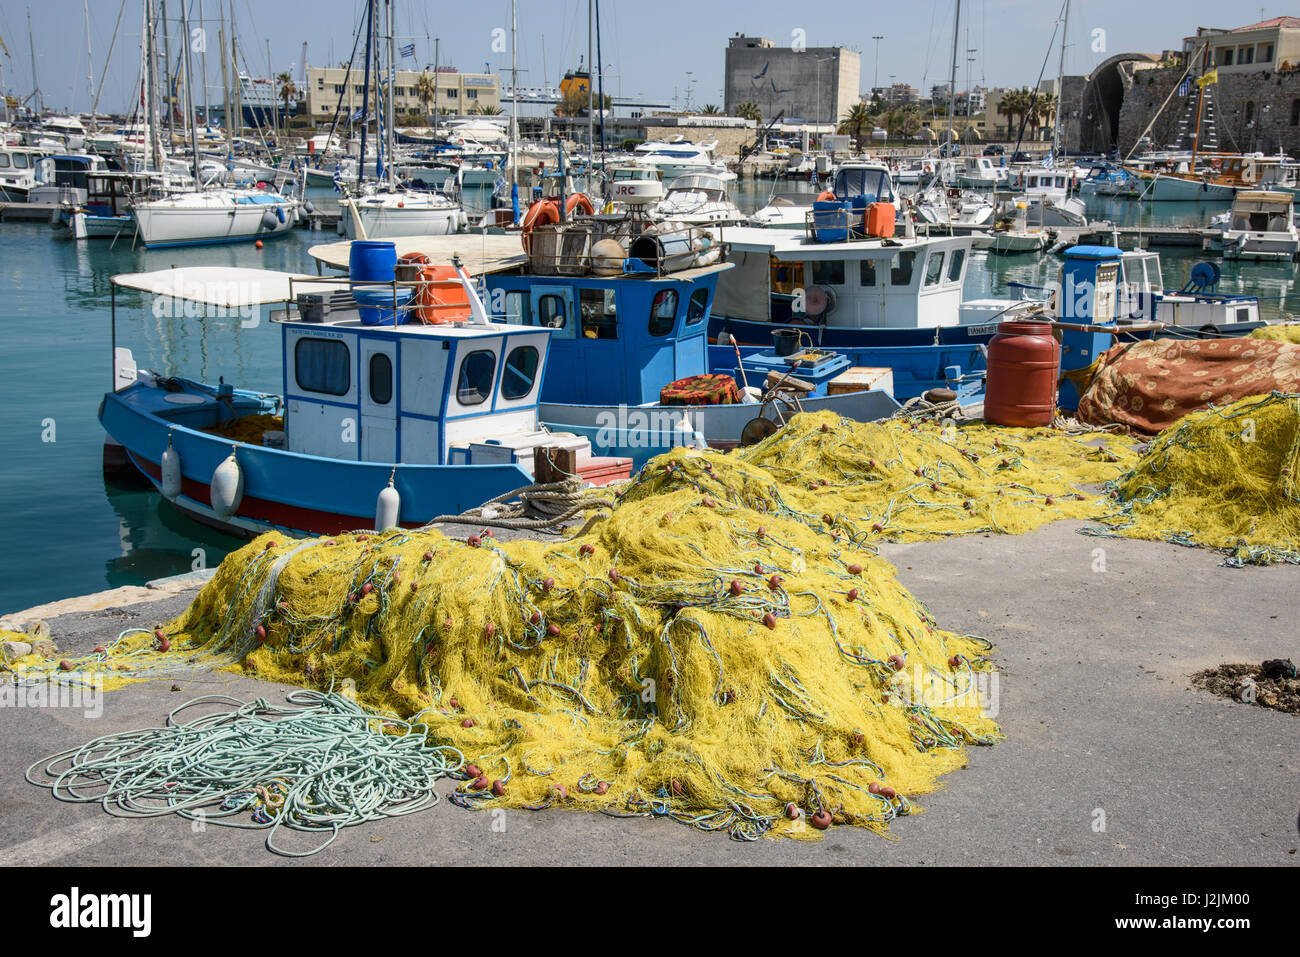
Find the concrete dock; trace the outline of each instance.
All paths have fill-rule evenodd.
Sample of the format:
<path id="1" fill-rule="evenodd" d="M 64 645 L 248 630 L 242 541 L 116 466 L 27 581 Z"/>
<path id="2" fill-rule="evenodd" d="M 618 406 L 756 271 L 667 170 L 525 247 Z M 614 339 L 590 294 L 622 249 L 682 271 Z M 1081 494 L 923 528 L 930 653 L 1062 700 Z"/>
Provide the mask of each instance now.
<path id="1" fill-rule="evenodd" d="M 997 707 L 1006 741 L 970 751 L 970 767 L 945 777 L 946 790 L 917 799 L 925 812 L 894 822 L 894 842 L 856 828 L 832 828 L 821 843 L 766 840 L 746 845 L 664 820 L 620 819 L 594 814 L 506 810 L 504 820 L 443 803 L 421 814 L 345 830 L 329 850 L 292 863 L 265 851 L 262 832 L 195 826 L 176 817 L 129 821 L 110 817 L 96 806 L 70 806 L 22 780 L 23 769 L 42 757 L 110 732 L 156 725 L 178 704 L 205 692 L 278 700 L 282 687 L 224 673 L 164 680 L 108 693 L 98 721 L 71 710 L 12 708 L 0 711 L 0 747 L 5 757 L 0 775 L 0 865 L 79 864 L 465 864 L 812 865 L 823 864 L 1300 865 L 1300 762 L 1298 717 L 1192 690 L 1189 674 L 1222 663 L 1300 656 L 1294 567 L 1224 569 L 1217 553 L 1160 543 L 1092 538 L 1077 534 L 1078 522 L 1059 522 L 1023 536 L 974 536 L 885 548 L 901 579 L 936 615 L 941 627 L 990 638 L 999 672 Z M 192 587 L 145 604 L 103 607 L 47 619 L 63 654 L 77 655 L 132 625 L 151 626 L 179 612 L 194 593 Z"/>

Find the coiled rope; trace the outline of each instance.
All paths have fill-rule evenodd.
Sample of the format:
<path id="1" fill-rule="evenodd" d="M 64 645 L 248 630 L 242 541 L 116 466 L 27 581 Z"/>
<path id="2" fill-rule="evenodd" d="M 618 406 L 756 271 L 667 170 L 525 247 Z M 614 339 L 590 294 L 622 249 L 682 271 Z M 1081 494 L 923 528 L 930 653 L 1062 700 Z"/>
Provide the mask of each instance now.
<path id="1" fill-rule="evenodd" d="M 481 506 L 457 515 L 444 515 L 431 520 L 426 526 L 444 523 L 470 524 L 518 529 L 539 529 L 553 527 L 578 514 L 595 508 L 613 508 L 614 500 L 595 490 L 585 490 L 580 480 L 573 478 L 558 482 L 529 485 L 500 495 Z M 519 499 L 518 503 L 504 504 L 515 498 Z"/>
<path id="2" fill-rule="evenodd" d="M 288 707 L 271 705 L 262 697 L 248 703 L 225 695 L 201 695 L 170 712 L 165 726 L 106 735 L 34 763 L 24 775 L 30 783 L 50 789 L 57 799 L 71 803 L 97 803 L 116 817 L 146 818 L 177 814 L 187 819 L 229 827 L 268 830 L 266 849 L 286 857 L 309 857 L 330 845 L 343 827 L 413 813 L 438 803 L 435 781 L 460 769 L 464 758 L 456 748 L 426 744 L 427 727 L 365 709 L 342 693 L 295 690 L 287 695 Z M 329 833 L 329 837 L 311 850 L 287 850 L 276 843 L 280 829 Z M 195 706 L 214 703 L 229 706 L 183 723 L 176 716 Z M 53 780 L 37 780 L 38 771 Z"/>

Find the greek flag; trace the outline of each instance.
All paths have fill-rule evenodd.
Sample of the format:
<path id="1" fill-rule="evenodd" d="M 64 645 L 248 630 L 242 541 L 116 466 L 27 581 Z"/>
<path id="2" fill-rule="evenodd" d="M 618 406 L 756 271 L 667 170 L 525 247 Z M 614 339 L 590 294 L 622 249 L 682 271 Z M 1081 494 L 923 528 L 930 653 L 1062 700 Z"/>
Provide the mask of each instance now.
<path id="1" fill-rule="evenodd" d="M 400 47 L 399 51 L 400 55 L 405 58 L 415 58 L 415 43 L 411 43 Z"/>
<path id="2" fill-rule="evenodd" d="M 339 193 L 342 193 L 341 162 L 336 162 L 335 168 L 332 179 L 333 179 L 334 190 Z"/>
<path id="3" fill-rule="evenodd" d="M 1190 77 L 1184 79 L 1177 89 L 1177 92 L 1180 97 L 1185 97 L 1190 93 L 1191 83 L 1192 82 Z"/>

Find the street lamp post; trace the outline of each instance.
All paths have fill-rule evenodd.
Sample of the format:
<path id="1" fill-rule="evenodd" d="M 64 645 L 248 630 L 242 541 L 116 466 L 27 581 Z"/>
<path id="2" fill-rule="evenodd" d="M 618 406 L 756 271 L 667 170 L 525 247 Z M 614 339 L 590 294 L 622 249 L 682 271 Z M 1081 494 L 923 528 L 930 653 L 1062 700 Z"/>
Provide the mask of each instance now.
<path id="1" fill-rule="evenodd" d="M 875 59 L 873 77 L 873 93 L 878 88 L 879 54 L 879 42 L 886 37 L 883 35 L 873 35 L 872 38 L 875 43 Z"/>

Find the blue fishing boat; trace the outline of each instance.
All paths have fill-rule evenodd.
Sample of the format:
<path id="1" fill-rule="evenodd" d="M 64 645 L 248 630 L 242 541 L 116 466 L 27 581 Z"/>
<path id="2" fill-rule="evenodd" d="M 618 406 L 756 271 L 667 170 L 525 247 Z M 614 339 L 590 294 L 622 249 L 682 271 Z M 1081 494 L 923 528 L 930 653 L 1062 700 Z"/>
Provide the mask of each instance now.
<path id="1" fill-rule="evenodd" d="M 422 525 L 439 516 L 455 514 L 532 483 L 535 448 L 571 449 L 580 461 L 591 456 L 587 439 L 547 431 L 539 420 L 539 398 L 551 334 L 535 326 L 491 323 L 463 271 L 457 271 L 467 305 L 462 318 L 436 324 L 400 323 L 400 311 L 376 303 L 398 303 L 410 295 L 395 283 L 334 281 L 263 270 L 197 267 L 118 276 L 113 279 L 115 327 L 118 288 L 136 289 L 171 302 L 196 302 L 220 309 L 254 309 L 278 302 L 284 386 L 277 396 L 138 370 L 130 351 L 114 346 L 114 387 L 102 400 L 98 417 L 110 440 L 105 450 L 105 462 L 140 471 L 174 506 L 199 520 L 235 534 L 249 535 L 272 529 L 295 533 L 330 534 L 357 528 Z"/>

